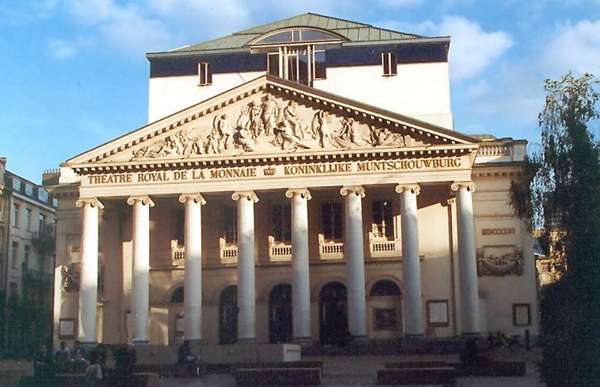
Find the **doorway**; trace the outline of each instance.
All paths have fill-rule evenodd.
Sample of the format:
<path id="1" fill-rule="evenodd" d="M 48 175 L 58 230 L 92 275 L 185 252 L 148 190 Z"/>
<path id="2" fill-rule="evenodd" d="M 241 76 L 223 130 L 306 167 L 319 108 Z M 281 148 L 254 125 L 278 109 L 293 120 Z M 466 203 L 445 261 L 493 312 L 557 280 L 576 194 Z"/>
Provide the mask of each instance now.
<path id="1" fill-rule="evenodd" d="M 292 339 L 292 308 L 291 299 L 292 289 L 290 284 L 278 284 L 272 288 L 269 298 L 269 337 L 270 343 L 289 343 Z"/>
<path id="2" fill-rule="evenodd" d="M 221 293 L 219 303 L 219 344 L 234 344 L 237 340 L 237 335 L 238 325 L 237 320 L 238 316 L 237 295 L 237 285 L 232 285 L 225 288 Z"/>
<path id="3" fill-rule="evenodd" d="M 320 340 L 321 344 L 331 344 L 342 345 L 348 337 L 347 293 L 346 286 L 339 282 L 330 282 L 321 289 L 319 296 L 319 310 L 320 332 Z"/>

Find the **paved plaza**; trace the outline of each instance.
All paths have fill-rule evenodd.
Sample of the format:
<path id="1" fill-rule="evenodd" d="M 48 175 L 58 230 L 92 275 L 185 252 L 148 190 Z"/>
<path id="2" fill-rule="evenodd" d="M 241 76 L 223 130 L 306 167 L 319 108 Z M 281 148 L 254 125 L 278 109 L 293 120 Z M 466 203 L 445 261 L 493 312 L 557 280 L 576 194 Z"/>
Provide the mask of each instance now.
<path id="1" fill-rule="evenodd" d="M 457 357 L 453 355 L 441 355 L 437 356 L 431 355 L 422 356 L 412 355 L 404 355 L 400 356 L 368 356 L 352 357 L 348 356 L 310 357 L 302 358 L 308 361 L 324 361 L 324 366 L 322 386 L 334 387 L 351 386 L 375 386 L 376 370 L 384 367 L 385 362 L 416 360 L 447 360 L 456 361 Z M 527 374 L 523 377 L 467 377 L 458 379 L 458 385 L 466 387 L 471 386 L 507 386 L 516 387 L 545 386 L 540 381 L 533 360 L 536 354 L 514 354 L 513 358 L 527 360 Z M 202 386 L 221 387 L 232 387 L 236 385 L 233 376 L 224 374 L 220 375 L 209 375 L 200 379 L 162 379 L 160 387 L 177 386 L 198 387 Z"/>

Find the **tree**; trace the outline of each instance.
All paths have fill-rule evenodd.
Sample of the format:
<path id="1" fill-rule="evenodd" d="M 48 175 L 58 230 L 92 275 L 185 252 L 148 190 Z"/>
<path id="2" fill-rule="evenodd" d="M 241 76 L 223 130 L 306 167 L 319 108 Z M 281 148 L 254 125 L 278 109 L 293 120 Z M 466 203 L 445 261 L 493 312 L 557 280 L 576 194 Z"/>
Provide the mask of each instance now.
<path id="1" fill-rule="evenodd" d="M 600 95 L 596 89 L 598 83 L 591 74 L 585 74 L 578 77 L 569 72 L 558 80 L 546 80 L 545 89 L 547 94 L 544 109 L 539 116 L 542 150 L 529 158 L 525 172 L 512 186 L 512 203 L 518 215 L 531 220 L 533 226 L 543 224 L 551 249 L 564 259 L 559 269 L 564 272 L 559 282 L 542 289 L 541 310 L 541 339 L 544 357 L 541 366 L 542 379 L 550 386 L 577 385 L 600 385 L 600 171 L 599 146 L 590 129 L 600 116 L 598 105 Z"/>

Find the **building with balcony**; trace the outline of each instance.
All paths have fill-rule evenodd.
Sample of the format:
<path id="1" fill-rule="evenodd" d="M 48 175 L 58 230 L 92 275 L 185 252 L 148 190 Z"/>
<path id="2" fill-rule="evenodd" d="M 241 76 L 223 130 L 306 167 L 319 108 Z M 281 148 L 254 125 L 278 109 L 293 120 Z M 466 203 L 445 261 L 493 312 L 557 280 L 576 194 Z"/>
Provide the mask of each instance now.
<path id="1" fill-rule="evenodd" d="M 47 311 L 51 309 L 52 285 L 52 274 L 54 270 L 54 229 L 57 201 L 43 186 L 32 182 L 11 172 L 6 169 L 7 158 L 0 158 L 0 287 L 2 315 L 0 319 L 0 347 L 5 351 L 18 351 L 18 347 L 30 342 L 31 335 L 24 333 L 25 326 L 16 320 L 21 317 L 13 315 L 20 305 L 31 305 Z M 50 320 L 48 317 L 45 322 L 45 332 L 49 332 Z M 40 334 L 44 331 L 41 327 Z M 19 327 L 14 326 L 18 322 Z"/>
<path id="2" fill-rule="evenodd" d="M 49 188 L 59 198 L 56 271 L 61 274 L 55 289 L 55 340 L 78 339 L 83 342 L 176 344 L 185 339 L 210 344 L 289 342 L 332 344 L 348 332 L 356 341 L 400 339 L 406 337 L 446 338 L 501 330 L 507 334 L 538 333 L 536 275 L 531 235 L 508 203 L 511 179 L 520 172 L 526 151 L 526 141 L 464 134 L 453 128 L 448 73 L 449 37 L 425 37 L 314 14 L 304 14 L 206 42 L 150 55 L 149 124 L 64 161 Z"/>

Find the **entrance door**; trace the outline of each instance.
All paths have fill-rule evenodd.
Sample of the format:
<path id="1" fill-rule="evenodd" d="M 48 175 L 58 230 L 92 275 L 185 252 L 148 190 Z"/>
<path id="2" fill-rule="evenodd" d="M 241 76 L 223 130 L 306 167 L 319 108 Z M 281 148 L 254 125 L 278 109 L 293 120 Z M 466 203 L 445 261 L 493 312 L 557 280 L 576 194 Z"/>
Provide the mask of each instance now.
<path id="1" fill-rule="evenodd" d="M 269 300 L 269 339 L 271 343 L 287 343 L 291 342 L 292 336 L 292 322 L 291 285 L 287 284 L 281 284 L 274 286 L 270 293 Z"/>
<path id="2" fill-rule="evenodd" d="M 225 288 L 221 293 L 219 305 L 219 344 L 234 344 L 237 340 L 237 317 L 238 313 L 237 300 L 237 285 L 233 285 Z"/>
<path id="3" fill-rule="evenodd" d="M 347 291 L 344 284 L 337 282 L 331 282 L 324 286 L 321 291 L 319 297 L 320 341 L 323 344 L 343 344 L 348 336 L 347 298 Z"/>

